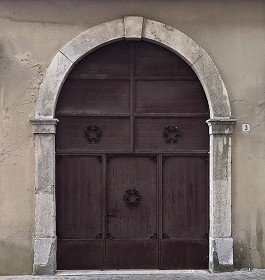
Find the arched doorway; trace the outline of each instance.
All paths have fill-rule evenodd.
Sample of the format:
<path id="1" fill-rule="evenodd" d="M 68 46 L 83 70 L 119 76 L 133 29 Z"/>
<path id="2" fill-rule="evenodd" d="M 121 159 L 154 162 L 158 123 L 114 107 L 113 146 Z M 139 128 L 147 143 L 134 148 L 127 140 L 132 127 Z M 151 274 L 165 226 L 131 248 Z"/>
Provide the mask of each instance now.
<path id="1" fill-rule="evenodd" d="M 124 39 L 145 40 L 161 45 L 175 53 L 185 60 L 194 71 L 201 82 L 209 104 L 210 118 L 207 122 L 209 126 L 210 149 L 209 159 L 209 271 L 224 271 L 233 269 L 233 239 L 231 235 L 231 135 L 233 131 L 233 126 L 236 120 L 231 118 L 231 110 L 228 96 L 225 85 L 215 64 L 206 51 L 190 38 L 175 28 L 159 22 L 141 17 L 129 16 L 100 24 L 85 31 L 66 44 L 55 56 L 47 70 L 39 90 L 36 106 L 35 118 L 31 121 L 35 138 L 35 160 L 36 164 L 35 187 L 35 198 L 36 202 L 35 213 L 34 261 L 33 266 L 34 274 L 54 275 L 57 269 L 56 251 L 57 252 L 55 187 L 55 142 L 56 126 L 58 121 L 55 117 L 55 111 L 58 97 L 62 86 L 68 74 L 77 62 L 95 49 L 111 42 Z"/>
<path id="2" fill-rule="evenodd" d="M 56 187 L 57 265 L 58 269 L 203 269 L 208 267 L 209 200 L 208 183 L 208 160 L 209 144 L 207 119 L 209 119 L 209 107 L 201 84 L 194 72 L 181 58 L 166 49 L 154 44 L 143 41 L 120 41 L 98 49 L 84 58 L 72 69 L 63 86 L 58 100 L 55 116 L 59 120 L 56 138 Z"/>

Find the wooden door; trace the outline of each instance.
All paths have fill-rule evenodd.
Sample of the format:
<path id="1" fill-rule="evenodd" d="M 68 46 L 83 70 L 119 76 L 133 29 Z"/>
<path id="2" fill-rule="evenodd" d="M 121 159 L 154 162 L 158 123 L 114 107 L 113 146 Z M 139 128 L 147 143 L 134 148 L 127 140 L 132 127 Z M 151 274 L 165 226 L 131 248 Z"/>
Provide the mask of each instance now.
<path id="1" fill-rule="evenodd" d="M 101 269 L 103 264 L 102 254 L 103 246 L 103 242 L 101 238 L 102 227 L 101 223 L 102 217 L 101 207 L 102 203 L 102 165 L 96 156 L 57 156 L 57 173 L 61 176 L 57 176 L 57 185 L 58 189 L 56 193 L 57 211 L 57 238 L 58 254 L 57 256 L 58 268 L 75 269 L 77 266 L 80 270 L 89 267 L 92 269 Z"/>
<path id="2" fill-rule="evenodd" d="M 163 157 L 163 164 L 162 171 L 163 175 L 162 206 L 162 221 L 161 260 L 161 269 L 183 269 L 188 268 L 193 269 L 206 268 L 208 264 L 208 211 L 208 207 L 207 203 L 208 199 L 208 184 L 207 159 L 203 157 L 191 155 L 193 156 L 169 156 Z"/>
<path id="3" fill-rule="evenodd" d="M 107 221 L 106 228 L 107 232 L 106 251 L 106 268 L 114 269 L 119 268 L 157 268 L 158 256 L 158 243 L 155 237 L 157 230 L 157 172 L 156 163 L 151 156 L 115 156 L 109 159 L 107 165 Z"/>
<path id="4" fill-rule="evenodd" d="M 147 42 L 121 41 L 101 48 L 88 55 L 75 66 L 63 85 L 56 109 L 56 116 L 59 120 L 56 138 L 56 180 L 57 234 L 58 240 L 57 257 L 58 269 L 196 269 L 207 268 L 208 262 L 208 135 L 208 128 L 205 122 L 209 117 L 208 105 L 201 85 L 191 68 L 180 58 L 166 49 Z"/>

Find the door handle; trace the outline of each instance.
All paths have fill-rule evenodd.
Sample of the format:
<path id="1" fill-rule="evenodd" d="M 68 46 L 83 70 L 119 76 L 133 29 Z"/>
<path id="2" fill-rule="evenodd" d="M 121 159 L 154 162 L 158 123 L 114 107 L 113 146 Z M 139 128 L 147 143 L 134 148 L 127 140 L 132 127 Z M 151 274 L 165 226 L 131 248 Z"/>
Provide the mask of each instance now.
<path id="1" fill-rule="evenodd" d="M 115 218 L 116 216 L 111 213 L 107 213 L 107 217 L 111 218 Z"/>

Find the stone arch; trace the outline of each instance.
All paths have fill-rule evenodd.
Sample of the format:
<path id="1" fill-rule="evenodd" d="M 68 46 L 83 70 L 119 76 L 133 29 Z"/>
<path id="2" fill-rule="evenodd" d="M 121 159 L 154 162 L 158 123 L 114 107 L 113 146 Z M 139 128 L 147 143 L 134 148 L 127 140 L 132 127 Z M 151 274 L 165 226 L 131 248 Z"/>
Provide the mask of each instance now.
<path id="1" fill-rule="evenodd" d="M 189 37 L 176 29 L 156 21 L 134 16 L 129 16 L 98 25 L 82 33 L 67 44 L 56 54 L 49 67 L 41 84 L 36 104 L 35 118 L 32 122 L 35 136 L 36 158 L 36 198 L 34 256 L 34 274 L 54 274 L 56 270 L 56 228 L 55 219 L 56 211 L 54 195 L 55 191 L 55 137 L 57 121 L 54 117 L 57 100 L 62 86 L 68 74 L 74 65 L 86 55 L 102 45 L 123 39 L 146 40 L 153 42 L 167 48 L 178 55 L 190 65 L 198 77 L 204 89 L 209 105 L 211 119 L 207 121 L 209 126 L 210 142 L 210 210 L 209 263 L 209 270 L 214 271 L 231 269 L 233 265 L 233 240 L 231 236 L 231 136 L 235 120 L 231 118 L 231 111 L 227 91 L 217 68 L 207 52 Z"/>
<path id="2" fill-rule="evenodd" d="M 119 19 L 104 23 L 89 29 L 82 33 L 67 44 L 56 54 L 47 71 L 40 88 L 36 106 L 35 118 L 53 118 L 57 100 L 62 84 L 75 63 L 90 52 L 103 45 L 118 40 L 124 39 L 148 40 L 161 45 L 169 49 L 178 55 L 189 64 L 197 75 L 204 89 L 209 105 L 211 118 L 225 118 L 229 119 L 231 116 L 231 110 L 227 92 L 225 86 L 218 70 L 214 63 L 206 51 L 190 38 L 186 35 L 174 28 L 153 20 L 145 19 L 141 17 L 126 17 L 122 19 Z"/>

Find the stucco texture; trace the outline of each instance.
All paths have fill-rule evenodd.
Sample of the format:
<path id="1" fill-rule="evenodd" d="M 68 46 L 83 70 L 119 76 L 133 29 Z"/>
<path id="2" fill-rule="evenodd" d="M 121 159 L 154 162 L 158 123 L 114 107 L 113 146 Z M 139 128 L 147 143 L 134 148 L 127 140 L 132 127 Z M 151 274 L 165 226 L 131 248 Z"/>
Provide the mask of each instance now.
<path id="1" fill-rule="evenodd" d="M 236 1 L 190 0 L 181 1 L 135 0 L 131 1 L 119 0 L 76 0 L 52 1 L 0 0 L 0 104 L 1 108 L 0 139 L 0 275 L 32 274 L 34 221 L 34 179 L 35 175 L 34 154 L 34 138 L 29 120 L 35 115 L 35 103 L 42 78 L 52 59 L 62 46 L 87 29 L 104 22 L 130 15 L 136 15 L 162 22 L 180 30 L 202 46 L 213 59 L 221 74 L 227 89 L 232 109 L 232 115 L 237 121 L 232 139 L 232 235 L 234 239 L 235 254 L 234 259 L 236 268 L 247 267 L 265 268 L 265 191 L 264 187 L 265 175 L 264 169 L 265 165 L 265 43 L 264 35 L 265 25 L 265 2 L 261 0 Z M 252 128 L 250 133 L 241 133 L 241 123 L 250 123 Z"/>

